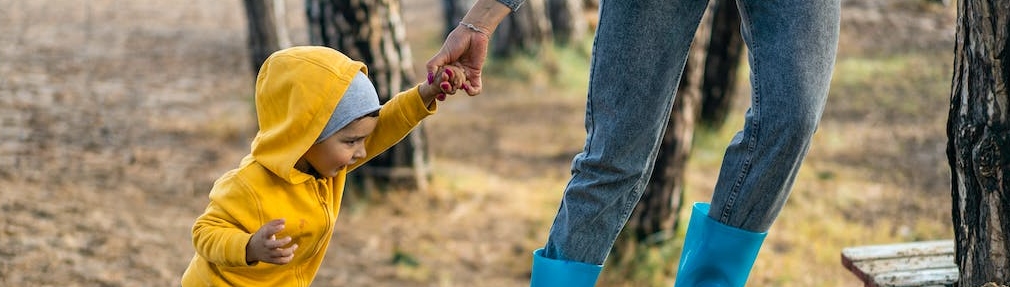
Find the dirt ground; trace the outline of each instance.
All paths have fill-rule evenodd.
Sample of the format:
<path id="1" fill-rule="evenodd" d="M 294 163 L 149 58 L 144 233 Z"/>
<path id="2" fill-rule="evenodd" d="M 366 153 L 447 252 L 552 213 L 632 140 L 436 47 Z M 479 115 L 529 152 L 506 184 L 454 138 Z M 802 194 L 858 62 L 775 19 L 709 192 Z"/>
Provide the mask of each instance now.
<path id="1" fill-rule="evenodd" d="M 175 286 L 193 254 L 189 227 L 207 204 L 207 192 L 218 175 L 236 166 L 256 130 L 251 105 L 253 79 L 248 65 L 241 1 L 63 0 L 0 0 L 0 83 L 0 286 Z M 349 196 L 338 222 L 333 241 L 315 286 L 521 286 L 528 283 L 530 251 L 543 243 L 567 174 L 569 159 L 581 148 L 583 102 L 578 96 L 542 97 L 537 95 L 556 92 L 536 81 L 520 89 L 507 82 L 490 79 L 481 98 L 451 98 L 427 124 L 432 143 L 434 180 L 427 192 L 396 191 L 367 198 Z M 844 0 L 842 55 L 896 53 L 906 50 L 950 50 L 953 46 L 953 11 L 914 1 Z M 934 134 L 898 134 L 903 148 L 885 149 L 859 157 L 828 147 L 810 153 L 814 169 L 837 165 L 853 170 L 894 170 L 905 176 L 867 178 L 871 181 L 909 183 L 924 196 L 941 196 L 947 179 L 941 165 L 943 139 Z M 404 0 L 405 13 L 415 49 L 415 63 L 423 63 L 439 40 L 437 0 Z M 915 129 L 911 122 L 840 102 L 825 113 L 827 127 L 862 129 Z M 877 211 L 851 220 L 868 223 L 874 215 L 919 216 L 923 213 L 894 213 L 879 205 Z M 757 278 L 770 286 L 812 286 Z M 907 204 L 906 208 L 933 209 L 943 203 Z M 776 244 L 771 253 L 789 249 Z M 289 1 L 292 8 L 299 8 L 301 1 Z M 942 211 L 925 214 L 942 218 Z M 295 44 L 306 41 L 296 33 Z M 714 176 L 703 172 L 691 178 Z M 896 158 L 911 158 L 894 164 Z"/>

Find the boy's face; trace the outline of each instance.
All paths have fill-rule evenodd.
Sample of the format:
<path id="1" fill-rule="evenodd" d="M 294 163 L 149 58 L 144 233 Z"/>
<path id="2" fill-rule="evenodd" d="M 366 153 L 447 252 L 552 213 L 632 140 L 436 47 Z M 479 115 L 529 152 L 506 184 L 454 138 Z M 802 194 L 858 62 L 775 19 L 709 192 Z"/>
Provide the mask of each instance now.
<path id="1" fill-rule="evenodd" d="M 321 142 L 310 147 L 303 157 L 322 177 L 333 177 L 346 166 L 353 164 L 366 156 L 364 141 L 365 138 L 372 133 L 376 126 L 378 118 L 366 116 L 354 121 Z"/>

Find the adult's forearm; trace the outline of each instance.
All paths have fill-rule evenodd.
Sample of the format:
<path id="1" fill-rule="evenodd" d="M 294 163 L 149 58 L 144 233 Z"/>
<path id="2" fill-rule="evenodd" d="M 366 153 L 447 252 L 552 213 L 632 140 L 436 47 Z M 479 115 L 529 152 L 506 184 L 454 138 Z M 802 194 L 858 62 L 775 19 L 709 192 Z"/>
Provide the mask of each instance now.
<path id="1" fill-rule="evenodd" d="M 486 31 L 493 33 L 499 24 L 508 14 L 517 9 L 523 4 L 524 0 L 478 0 L 470 9 L 463 18 L 461 22 L 469 23 L 484 29 Z"/>

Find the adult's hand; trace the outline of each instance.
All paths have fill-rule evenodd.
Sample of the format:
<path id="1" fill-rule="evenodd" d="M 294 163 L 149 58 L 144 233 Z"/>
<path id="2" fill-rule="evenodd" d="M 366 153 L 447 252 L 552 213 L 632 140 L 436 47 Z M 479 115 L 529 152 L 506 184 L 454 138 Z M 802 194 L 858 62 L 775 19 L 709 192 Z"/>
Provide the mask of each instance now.
<path id="1" fill-rule="evenodd" d="M 487 54 L 487 49 L 490 38 L 499 23 L 513 10 L 504 4 L 496 0 L 478 0 L 462 19 L 461 24 L 451 31 L 439 52 L 426 63 L 426 68 L 429 76 L 436 72 L 440 66 L 452 64 L 463 68 L 468 83 L 461 87 L 471 96 L 479 95 L 482 89 L 481 73 Z"/>
<path id="2" fill-rule="evenodd" d="M 488 44 L 490 40 L 488 34 L 476 31 L 461 25 L 459 25 L 449 34 L 439 52 L 435 55 L 427 62 L 426 67 L 429 77 L 442 66 L 451 64 L 456 65 L 463 69 L 465 76 L 469 84 L 464 83 L 462 87 L 471 97 L 480 94 L 482 88 L 481 73 L 486 57 Z"/>

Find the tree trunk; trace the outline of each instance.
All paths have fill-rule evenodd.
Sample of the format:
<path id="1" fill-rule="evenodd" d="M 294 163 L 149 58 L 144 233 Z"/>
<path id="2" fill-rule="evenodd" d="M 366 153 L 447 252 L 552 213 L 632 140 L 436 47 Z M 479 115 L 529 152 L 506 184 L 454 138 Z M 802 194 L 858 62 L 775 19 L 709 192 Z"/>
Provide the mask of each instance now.
<path id="1" fill-rule="evenodd" d="M 550 22 L 548 21 L 545 9 L 545 0 L 529 0 L 516 11 L 510 14 L 500 23 L 493 36 L 490 49 L 492 54 L 496 56 L 508 57 L 519 52 L 538 53 L 544 43 L 548 43 L 551 37 Z"/>
<path id="2" fill-rule="evenodd" d="M 256 77 L 262 64 L 273 52 L 291 46 L 290 38 L 287 31 L 286 18 L 286 11 L 283 0 L 243 0 L 244 8 L 246 13 L 248 32 L 248 42 L 250 54 L 250 64 L 253 71 L 253 76 Z"/>
<path id="3" fill-rule="evenodd" d="M 243 0 L 247 20 L 248 32 L 248 43 L 250 54 L 250 64 L 253 72 L 253 76 L 256 77 L 263 62 L 274 52 L 280 49 L 278 34 L 277 23 L 275 19 L 273 0 Z"/>
<path id="4" fill-rule="evenodd" d="M 707 52 L 701 89 L 702 96 L 700 124 L 717 129 L 721 127 L 725 121 L 735 99 L 738 76 L 738 69 L 744 49 L 744 44 L 740 30 L 740 17 L 735 1 L 725 0 L 714 0 L 710 9 L 712 16 L 712 28 Z"/>
<path id="5" fill-rule="evenodd" d="M 952 174 L 952 215 L 956 246 L 955 260 L 959 267 L 959 286 L 980 286 L 988 282 L 1010 284 L 1010 221 L 1010 122 L 1007 112 L 1010 107 L 1010 46 L 1010 2 L 1002 0 L 958 0 L 958 20 L 950 108 L 947 126 L 947 155 Z"/>
<path id="6" fill-rule="evenodd" d="M 400 2 L 395 0 L 307 0 L 306 4 L 310 40 L 313 45 L 322 45 L 331 47 L 346 54 L 350 58 L 364 62 L 368 66 L 369 77 L 375 85 L 380 98 L 380 103 L 384 103 L 397 93 L 415 85 L 410 49 L 405 39 L 405 30 L 400 11 Z M 428 155 L 422 126 L 418 126 L 406 139 L 370 161 L 355 172 L 365 187 L 370 189 L 374 184 L 386 184 L 391 183 L 412 185 L 421 190 L 427 189 L 429 173 L 427 169 Z"/>
<path id="7" fill-rule="evenodd" d="M 579 41 L 584 37 L 587 32 L 588 26 L 587 21 L 584 16 L 584 12 L 583 0 L 547 0 L 547 6 L 548 18 L 553 36 L 555 41 L 563 45 Z"/>

